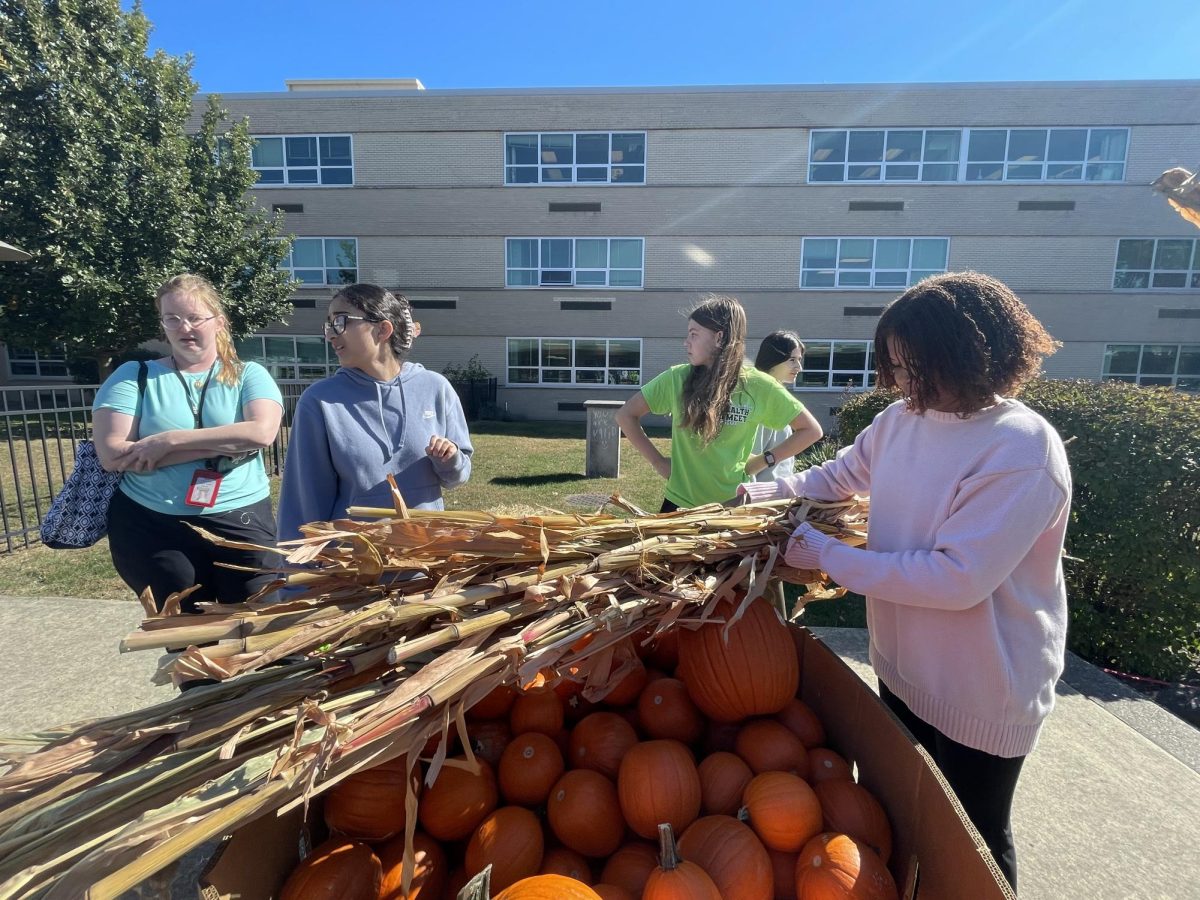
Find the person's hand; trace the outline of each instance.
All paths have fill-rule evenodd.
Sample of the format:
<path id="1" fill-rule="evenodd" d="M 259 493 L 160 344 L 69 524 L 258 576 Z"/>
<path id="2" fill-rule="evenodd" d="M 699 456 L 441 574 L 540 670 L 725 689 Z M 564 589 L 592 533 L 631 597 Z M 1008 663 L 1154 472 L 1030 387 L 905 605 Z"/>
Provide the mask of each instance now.
<path id="1" fill-rule="evenodd" d="M 425 450 L 426 454 L 433 459 L 444 462 L 448 461 L 454 457 L 458 452 L 458 446 L 447 438 L 437 435 L 433 435 L 430 439 L 429 443 Z"/>
<path id="2" fill-rule="evenodd" d="M 744 470 L 746 475 L 752 478 L 760 472 L 764 471 L 768 467 L 765 458 L 760 454 L 751 457 L 745 465 Z"/>
<path id="3" fill-rule="evenodd" d="M 660 456 L 652 464 L 656 472 L 663 478 L 669 480 L 671 475 L 671 460 L 667 457 Z"/>
<path id="4" fill-rule="evenodd" d="M 170 432 L 161 432 L 140 439 L 129 446 L 116 458 L 120 470 L 144 473 L 154 471 L 163 457 L 172 450 Z"/>
<path id="5" fill-rule="evenodd" d="M 820 556 L 825 544 L 834 539 L 806 522 L 801 524 L 794 532 L 785 549 L 784 560 L 791 567 L 803 570 L 821 570 Z"/>

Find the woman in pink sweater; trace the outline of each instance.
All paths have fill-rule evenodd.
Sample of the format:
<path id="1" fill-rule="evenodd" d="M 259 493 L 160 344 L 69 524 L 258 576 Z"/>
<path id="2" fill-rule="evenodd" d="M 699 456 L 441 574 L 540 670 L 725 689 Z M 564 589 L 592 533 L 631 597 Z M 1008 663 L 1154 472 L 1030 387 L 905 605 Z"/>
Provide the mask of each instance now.
<path id="1" fill-rule="evenodd" d="M 839 584 L 866 596 L 871 661 L 879 680 L 881 697 L 934 757 L 1014 889 L 1017 869 L 1009 815 L 1020 769 L 1054 703 L 1055 684 L 1063 668 L 1067 610 L 1061 558 L 1072 490 L 1063 441 L 1043 418 L 1012 397 L 1058 346 L 1010 288 L 989 276 L 968 272 L 929 277 L 904 293 L 883 313 L 874 336 L 879 385 L 900 390 L 903 399 L 887 407 L 835 460 L 773 483 L 747 483 L 739 491 L 755 500 L 793 495 L 831 501 L 855 495 L 871 497 L 868 548 L 852 549 L 806 524 L 796 530 L 784 556 L 791 566 L 824 570 Z"/>

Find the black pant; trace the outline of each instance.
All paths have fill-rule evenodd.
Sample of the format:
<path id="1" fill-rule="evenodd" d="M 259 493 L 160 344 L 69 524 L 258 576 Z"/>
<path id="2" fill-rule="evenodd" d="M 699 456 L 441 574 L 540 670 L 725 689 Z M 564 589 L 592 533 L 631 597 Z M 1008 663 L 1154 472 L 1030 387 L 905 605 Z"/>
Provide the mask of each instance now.
<path id="1" fill-rule="evenodd" d="M 182 602 L 183 612 L 197 612 L 196 603 L 201 601 L 242 602 L 274 579 L 272 574 L 240 571 L 213 565 L 218 562 L 245 566 L 272 567 L 277 561 L 273 554 L 220 547 L 212 543 L 189 527 L 189 523 L 225 538 L 269 546 L 275 543 L 276 527 L 269 496 L 253 504 L 228 512 L 209 515 L 168 515 L 144 507 L 117 490 L 108 510 L 109 543 L 113 564 L 121 578 L 138 594 L 149 587 L 160 612 L 169 595 L 197 584 L 202 586 Z"/>
<path id="2" fill-rule="evenodd" d="M 664 498 L 662 505 L 660 509 L 660 514 L 677 511 L 680 507 L 671 500 Z"/>
<path id="3" fill-rule="evenodd" d="M 1015 891 L 1017 884 L 1017 861 L 1011 826 L 1011 809 L 1016 786 L 1025 757 L 1004 758 L 957 743 L 917 716 L 880 680 L 879 689 L 881 698 L 933 758 L 954 791 L 969 818 L 983 838 L 998 866 Z"/>

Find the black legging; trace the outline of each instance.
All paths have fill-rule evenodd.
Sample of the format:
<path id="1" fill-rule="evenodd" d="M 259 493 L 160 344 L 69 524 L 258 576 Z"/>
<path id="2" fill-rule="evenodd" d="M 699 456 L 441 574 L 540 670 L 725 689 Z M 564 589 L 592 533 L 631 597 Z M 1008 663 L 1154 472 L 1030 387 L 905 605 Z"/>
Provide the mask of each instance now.
<path id="1" fill-rule="evenodd" d="M 1025 757 L 1000 757 L 957 743 L 917 716 L 879 680 L 880 697 L 933 758 L 991 852 L 998 866 L 1015 891 L 1017 886 L 1017 863 L 1011 825 L 1011 810 L 1016 786 Z"/>

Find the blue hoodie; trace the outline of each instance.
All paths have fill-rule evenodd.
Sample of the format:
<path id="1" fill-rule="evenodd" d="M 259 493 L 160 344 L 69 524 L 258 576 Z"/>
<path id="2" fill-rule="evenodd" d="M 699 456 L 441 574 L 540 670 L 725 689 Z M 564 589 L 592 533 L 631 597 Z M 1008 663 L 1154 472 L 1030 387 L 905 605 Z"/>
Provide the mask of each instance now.
<path id="1" fill-rule="evenodd" d="M 463 411 L 455 391 L 442 375 L 429 371 L 417 363 L 405 362 L 397 378 L 382 383 L 354 368 L 344 368 L 304 390 L 295 410 L 284 469 L 278 513 L 278 533 L 280 541 L 299 537 L 301 524 L 345 517 L 349 506 L 393 507 L 387 474 L 392 473 L 409 508 L 443 509 L 441 490 L 465 483 L 470 477 L 472 448 Z M 449 461 L 435 461 L 424 452 L 432 435 L 448 437 L 460 451 Z"/>

